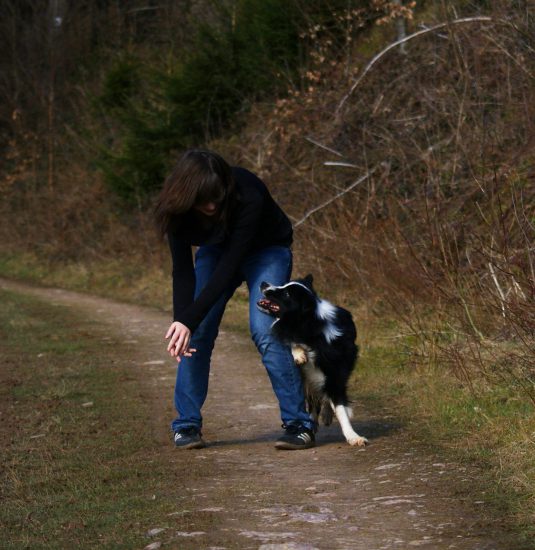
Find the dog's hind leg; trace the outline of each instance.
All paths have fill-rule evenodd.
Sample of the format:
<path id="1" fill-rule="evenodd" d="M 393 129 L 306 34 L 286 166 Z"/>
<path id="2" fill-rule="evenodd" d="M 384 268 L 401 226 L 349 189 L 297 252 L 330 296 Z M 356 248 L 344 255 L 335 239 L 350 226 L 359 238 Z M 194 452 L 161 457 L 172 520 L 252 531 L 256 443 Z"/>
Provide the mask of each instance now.
<path id="1" fill-rule="evenodd" d="M 317 393 L 305 380 L 305 393 L 307 405 L 307 410 L 311 415 L 314 422 L 315 427 L 314 431 L 317 432 L 319 424 L 318 420 L 320 412 L 321 406 L 321 397 L 319 397 Z"/>
<path id="2" fill-rule="evenodd" d="M 325 397 L 322 401 L 321 407 L 320 418 L 322 423 L 327 426 L 331 425 L 333 418 L 334 412 L 334 408 L 330 406 L 332 402 Z"/>
<path id="3" fill-rule="evenodd" d="M 347 411 L 348 407 L 341 404 L 335 405 L 331 400 L 331 405 L 337 418 L 339 422 L 344 435 L 348 443 L 353 446 L 363 446 L 367 444 L 368 440 L 364 437 L 359 435 L 354 431 Z"/>

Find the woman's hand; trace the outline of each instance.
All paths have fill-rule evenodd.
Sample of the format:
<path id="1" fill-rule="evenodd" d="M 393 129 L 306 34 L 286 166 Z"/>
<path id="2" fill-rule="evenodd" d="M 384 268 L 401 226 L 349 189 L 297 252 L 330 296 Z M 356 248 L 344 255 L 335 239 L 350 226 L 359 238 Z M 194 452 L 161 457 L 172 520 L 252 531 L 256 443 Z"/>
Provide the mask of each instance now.
<path id="1" fill-rule="evenodd" d="M 169 351 L 170 355 L 176 358 L 179 363 L 181 360 L 181 356 L 191 357 L 191 355 L 197 350 L 189 347 L 191 336 L 191 331 L 187 326 L 177 321 L 171 324 L 166 334 L 165 338 L 171 338 L 168 345 L 167 350 Z"/>

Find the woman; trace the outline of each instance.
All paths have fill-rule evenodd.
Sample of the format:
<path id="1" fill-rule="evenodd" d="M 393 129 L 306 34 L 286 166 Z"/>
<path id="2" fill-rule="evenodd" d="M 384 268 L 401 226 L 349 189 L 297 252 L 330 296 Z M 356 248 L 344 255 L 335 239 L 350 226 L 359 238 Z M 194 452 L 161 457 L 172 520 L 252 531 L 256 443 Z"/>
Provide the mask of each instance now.
<path id="1" fill-rule="evenodd" d="M 272 319 L 257 309 L 256 303 L 261 298 L 260 283 L 266 281 L 275 285 L 285 284 L 290 279 L 292 263 L 292 227 L 289 220 L 270 195 L 264 183 L 252 173 L 240 167 L 230 167 L 220 155 L 206 150 L 189 150 L 184 153 L 165 183 L 156 203 L 155 214 L 157 225 L 162 237 L 167 234 L 173 261 L 173 297 L 174 319 L 165 337 L 170 339 L 167 349 L 178 362 L 174 401 L 178 416 L 172 423 L 175 445 L 179 448 L 200 448 L 205 445 L 201 435 L 202 421 L 201 409 L 207 394 L 211 354 L 225 307 L 235 290 L 244 281 L 248 284 L 250 303 L 249 311 L 251 335 L 261 355 L 279 403 L 285 433 L 274 445 L 279 449 L 295 449 L 308 448 L 314 445 L 314 425 L 306 409 L 300 374 L 294 363 L 290 349 L 273 338 L 270 329 Z M 198 246 L 193 265 L 191 246 Z"/>

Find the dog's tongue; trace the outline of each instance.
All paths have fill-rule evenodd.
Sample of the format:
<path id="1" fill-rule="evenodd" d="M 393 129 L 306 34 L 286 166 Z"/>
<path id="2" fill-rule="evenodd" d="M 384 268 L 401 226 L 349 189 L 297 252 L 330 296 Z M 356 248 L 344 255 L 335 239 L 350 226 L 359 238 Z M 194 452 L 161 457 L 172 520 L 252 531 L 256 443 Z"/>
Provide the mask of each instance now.
<path id="1" fill-rule="evenodd" d="M 279 305 L 267 299 L 261 299 L 258 303 L 258 305 L 262 308 L 274 313 L 278 312 L 280 309 Z"/>

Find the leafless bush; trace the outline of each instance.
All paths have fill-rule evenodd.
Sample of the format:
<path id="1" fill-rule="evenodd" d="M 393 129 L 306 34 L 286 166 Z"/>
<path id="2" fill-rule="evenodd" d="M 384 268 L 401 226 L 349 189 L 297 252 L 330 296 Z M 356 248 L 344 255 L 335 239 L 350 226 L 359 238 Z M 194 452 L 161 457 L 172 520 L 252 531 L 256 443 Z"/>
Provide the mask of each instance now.
<path id="1" fill-rule="evenodd" d="M 533 14 L 504 0 L 487 11 L 454 15 L 434 10 L 435 20 L 408 31 L 405 53 L 392 47 L 373 62 L 353 48 L 353 63 L 348 71 L 346 58 L 336 63 L 322 52 L 305 88 L 292 90 L 292 97 L 277 102 L 272 125 L 258 133 L 241 155 L 251 162 L 257 161 L 296 221 L 327 198 L 340 194 L 340 198 L 316 212 L 297 228 L 299 266 L 317 272 L 324 286 L 353 287 L 360 296 L 386 301 L 406 322 L 412 331 L 435 356 L 448 361 L 459 377 L 469 384 L 479 375 L 513 381 L 534 400 L 535 364 L 534 212 L 535 208 L 534 164 L 535 46 L 529 26 Z M 347 193 L 339 193 L 368 172 L 366 180 Z M 393 28 L 377 31 L 394 41 Z"/>

